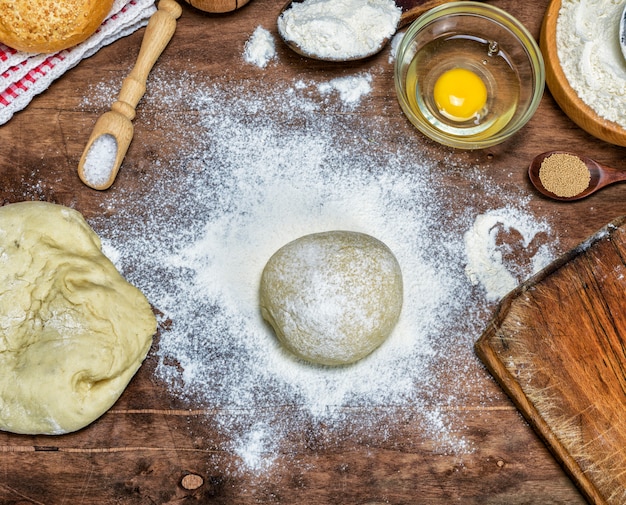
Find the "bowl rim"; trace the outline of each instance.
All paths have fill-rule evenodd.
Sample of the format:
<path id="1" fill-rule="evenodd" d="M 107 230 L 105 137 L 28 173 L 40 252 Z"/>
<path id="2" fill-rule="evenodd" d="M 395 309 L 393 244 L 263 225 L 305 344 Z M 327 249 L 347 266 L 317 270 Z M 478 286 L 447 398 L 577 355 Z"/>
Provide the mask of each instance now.
<path id="1" fill-rule="evenodd" d="M 397 97 L 403 111 L 411 123 L 420 131 L 429 138 L 449 147 L 464 149 L 480 149 L 493 146 L 505 141 L 527 124 L 535 113 L 544 94 L 546 70 L 543 55 L 538 43 L 526 27 L 515 17 L 506 11 L 496 6 L 474 1 L 463 0 L 449 2 L 439 5 L 427 11 L 409 25 L 397 48 L 394 70 L 394 79 Z M 508 130 L 504 129 L 492 137 L 481 139 L 457 137 L 448 135 L 433 127 L 425 120 L 421 120 L 409 106 L 404 95 L 404 83 L 402 77 L 402 64 L 405 52 L 409 46 L 408 42 L 420 29 L 447 14 L 467 14 L 473 16 L 481 16 L 494 21 L 513 33 L 520 42 L 530 61 L 534 76 L 533 82 L 534 90 L 532 98 L 526 110 L 517 120 L 514 127 Z"/>
<path id="2" fill-rule="evenodd" d="M 551 0 L 543 20 L 540 35 L 540 47 L 543 53 L 546 64 L 546 84 L 557 104 L 574 123 L 589 134 L 608 143 L 626 147 L 626 129 L 616 123 L 603 118 L 592 108 L 583 101 L 571 86 L 562 68 L 559 60 L 556 36 L 557 24 L 562 4 L 561 0 Z"/>

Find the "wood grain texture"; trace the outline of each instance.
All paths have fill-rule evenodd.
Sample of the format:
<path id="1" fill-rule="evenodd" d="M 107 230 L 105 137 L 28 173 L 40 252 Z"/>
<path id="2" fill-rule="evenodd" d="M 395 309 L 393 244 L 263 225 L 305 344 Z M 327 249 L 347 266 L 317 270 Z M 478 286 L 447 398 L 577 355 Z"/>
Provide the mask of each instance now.
<path id="1" fill-rule="evenodd" d="M 590 501 L 596 505 L 626 503 L 626 425 L 626 319 L 622 316 L 626 301 L 626 245 L 625 218 L 619 218 L 509 295 L 502 303 L 491 324 L 476 344 L 478 354 L 534 427 L 564 464 Z"/>
<path id="2" fill-rule="evenodd" d="M 557 22 L 561 5 L 561 0 L 552 0 L 546 12 L 540 38 L 540 46 L 544 56 L 546 71 L 546 83 L 559 105 L 574 122 L 586 131 L 600 139 L 621 146 L 626 146 L 626 129 L 615 123 L 602 118 L 594 110 L 581 100 L 569 83 L 560 64 L 557 49 L 556 40 Z"/>
<path id="3" fill-rule="evenodd" d="M 476 377 L 462 392 L 464 401 L 448 407 L 465 420 L 456 435 L 467 440 L 474 450 L 461 456 L 444 452 L 410 420 L 430 412 L 407 412 L 386 440 L 351 437 L 349 433 L 332 443 L 310 428 L 291 434 L 280 450 L 284 463 L 265 476 L 236 471 L 237 455 L 227 447 L 220 431 L 207 420 L 207 408 L 186 404 L 155 377 L 157 339 L 149 357 L 115 406 L 97 422 L 80 432 L 60 437 L 32 437 L 0 433 L 0 504 L 114 504 L 127 505 L 196 503 L 203 504 L 369 504 L 584 505 L 584 498 L 507 396 L 476 359 L 471 366 Z M 83 186 L 76 173 L 79 158 L 96 120 L 108 107 L 86 103 L 84 99 L 99 82 L 120 84 L 133 67 L 143 35 L 143 29 L 105 48 L 67 73 L 0 129 L 0 204 L 35 198 L 75 207 L 88 218 L 117 212 L 111 204 L 117 194 L 147 191 L 144 180 L 161 157 L 174 155 L 186 138 L 164 138 L 159 129 L 159 112 L 140 102 L 135 120 L 135 136 L 114 187 L 102 193 Z M 525 192 L 529 212 L 548 216 L 558 231 L 560 251 L 568 250 L 617 216 L 626 214 L 626 185 L 615 185 L 586 200 L 566 205 L 539 196 L 532 188 L 525 171 L 536 153 L 571 146 L 609 165 L 620 166 L 624 150 L 600 141 L 579 128 L 561 111 L 548 91 L 535 116 L 519 134 L 502 145 L 476 152 L 454 151 L 429 142 L 419 144 L 421 152 L 457 169 L 442 171 L 441 186 L 456 196 L 455 209 L 461 214 L 470 202 L 488 210 L 491 204 L 472 181 L 458 176 L 467 164 L 489 176 L 502 194 Z M 393 130 L 410 128 L 397 103 L 393 86 L 393 70 L 387 50 L 367 61 L 341 65 L 305 60 L 278 43 L 279 63 L 270 73 L 242 62 L 243 44 L 259 24 L 275 33 L 275 18 L 284 0 L 255 0 L 229 15 L 209 15 L 185 5 L 174 36 L 154 68 L 226 81 L 262 81 L 264 86 L 302 79 L 327 79 L 372 70 L 375 75 L 366 107 L 358 108 L 363 118 L 385 118 L 391 135 L 372 142 L 372 149 L 393 153 L 398 141 Z M 496 0 L 492 3 L 516 15 L 537 38 L 548 1 Z M 204 484 L 193 490 L 182 482 L 190 474 L 201 476 Z M 451 396 L 459 394 L 452 380 L 443 386 Z M 141 220 L 143 209 L 133 209 Z M 468 343 L 480 337 L 468 334 Z"/>

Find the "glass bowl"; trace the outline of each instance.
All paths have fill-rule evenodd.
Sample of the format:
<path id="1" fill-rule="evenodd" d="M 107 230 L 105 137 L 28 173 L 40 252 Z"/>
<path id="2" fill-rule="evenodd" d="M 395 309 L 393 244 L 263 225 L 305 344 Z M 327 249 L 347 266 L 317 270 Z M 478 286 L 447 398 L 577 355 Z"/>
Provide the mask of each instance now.
<path id="1" fill-rule="evenodd" d="M 543 95 L 545 84 L 545 69 L 543 57 L 536 41 L 524 26 L 511 15 L 497 7 L 473 1 L 460 1 L 443 4 L 428 11 L 410 25 L 397 48 L 394 75 L 397 96 L 403 112 L 414 126 L 426 136 L 444 145 L 464 149 L 480 149 L 501 143 L 521 129 L 534 114 Z"/>

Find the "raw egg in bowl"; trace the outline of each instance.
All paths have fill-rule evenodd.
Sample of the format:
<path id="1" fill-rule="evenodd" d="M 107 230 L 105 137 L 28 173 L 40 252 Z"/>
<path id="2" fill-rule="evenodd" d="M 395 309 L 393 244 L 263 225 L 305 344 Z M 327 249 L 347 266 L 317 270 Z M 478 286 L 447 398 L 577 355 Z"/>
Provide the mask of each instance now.
<path id="1" fill-rule="evenodd" d="M 545 88 L 545 70 L 543 58 L 535 40 L 521 23 L 502 9 L 478 2 L 463 1 L 444 4 L 427 11 L 407 29 L 397 49 L 394 77 L 399 103 L 404 113 L 415 127 L 428 137 L 448 146 L 467 149 L 483 148 L 503 142 L 525 125 L 537 109 Z"/>
<path id="2" fill-rule="evenodd" d="M 475 73 L 463 67 L 454 67 L 441 74 L 435 82 L 432 95 L 437 109 L 444 117 L 456 122 L 461 122 L 475 119 L 478 124 L 484 114 L 488 96 L 488 90 L 482 79 Z"/>

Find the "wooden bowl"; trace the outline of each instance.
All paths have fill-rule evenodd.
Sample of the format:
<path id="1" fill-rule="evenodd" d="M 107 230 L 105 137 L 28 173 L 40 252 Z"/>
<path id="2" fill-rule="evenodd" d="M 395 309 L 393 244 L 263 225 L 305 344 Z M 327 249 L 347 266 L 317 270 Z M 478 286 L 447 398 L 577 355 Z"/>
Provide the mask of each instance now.
<path id="1" fill-rule="evenodd" d="M 231 12 L 240 8 L 247 4 L 251 0 L 185 0 L 185 2 L 200 10 L 210 13 L 224 13 Z"/>
<path id="2" fill-rule="evenodd" d="M 582 101 L 570 85 L 561 67 L 557 52 L 556 35 L 556 28 L 559 11 L 561 7 L 561 0 L 551 0 L 544 17 L 540 37 L 540 47 L 544 56 L 546 71 L 546 83 L 556 102 L 572 121 L 593 136 L 609 143 L 621 146 L 626 146 L 626 129 L 615 123 L 602 118 L 590 107 Z"/>

